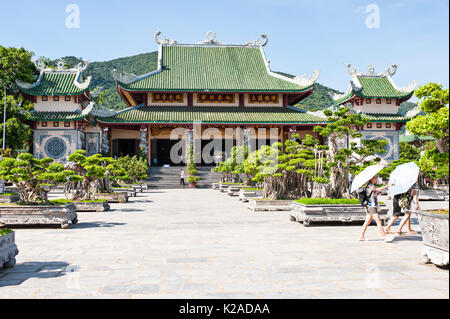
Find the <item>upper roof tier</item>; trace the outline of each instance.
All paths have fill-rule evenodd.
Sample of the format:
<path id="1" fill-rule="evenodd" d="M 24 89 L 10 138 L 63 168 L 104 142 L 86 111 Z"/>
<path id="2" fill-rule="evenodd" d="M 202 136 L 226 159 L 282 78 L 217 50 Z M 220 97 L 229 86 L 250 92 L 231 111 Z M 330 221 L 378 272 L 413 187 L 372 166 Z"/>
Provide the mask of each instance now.
<path id="1" fill-rule="evenodd" d="M 205 41 L 194 44 L 179 44 L 175 41 L 163 40 L 158 39 L 160 32 L 155 33 L 155 39 L 159 45 L 158 56 L 158 65 L 157 69 L 140 76 L 112 71 L 113 76 L 120 87 L 128 91 L 172 91 L 203 92 L 207 91 L 216 92 L 285 92 L 300 93 L 310 90 L 318 76 L 317 70 L 311 78 L 301 77 L 291 78 L 272 72 L 262 48 L 267 43 L 267 37 L 261 34 L 263 41 L 258 40 L 242 45 L 228 45 L 215 40 L 214 32 L 209 32 Z"/>
<path id="2" fill-rule="evenodd" d="M 39 70 L 40 74 L 37 80 L 34 84 L 30 84 L 17 81 L 20 91 L 28 95 L 37 96 L 69 95 L 81 95 L 88 91 L 91 78 L 90 76 L 85 80 L 82 79 L 82 73 L 86 68 L 89 62 L 85 61 L 81 62 L 75 67 L 70 69 L 64 69 L 64 60 L 59 60 L 56 69 L 45 67 L 39 60 L 34 63 Z"/>
<path id="3" fill-rule="evenodd" d="M 352 77 L 350 81 L 350 85 L 347 93 L 340 95 L 335 95 L 334 97 L 336 104 L 343 104 L 349 101 L 355 97 L 366 98 L 377 98 L 398 99 L 402 101 L 408 100 L 412 95 L 417 84 L 415 81 L 406 87 L 400 88 L 396 86 L 391 77 L 395 74 L 398 65 L 393 65 L 384 72 L 379 74 L 375 73 L 373 66 L 369 65 L 368 73 L 357 72 L 355 68 L 350 68 L 351 64 L 347 64 L 347 71 Z"/>

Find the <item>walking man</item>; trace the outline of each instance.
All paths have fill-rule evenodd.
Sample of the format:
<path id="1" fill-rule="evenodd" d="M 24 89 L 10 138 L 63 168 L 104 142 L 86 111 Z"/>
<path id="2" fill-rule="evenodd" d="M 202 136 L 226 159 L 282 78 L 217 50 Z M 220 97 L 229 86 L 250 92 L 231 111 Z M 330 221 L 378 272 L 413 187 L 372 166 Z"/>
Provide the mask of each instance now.
<path id="1" fill-rule="evenodd" d="M 184 187 L 185 183 L 185 173 L 184 169 L 181 169 L 180 172 L 180 185 L 183 185 Z"/>

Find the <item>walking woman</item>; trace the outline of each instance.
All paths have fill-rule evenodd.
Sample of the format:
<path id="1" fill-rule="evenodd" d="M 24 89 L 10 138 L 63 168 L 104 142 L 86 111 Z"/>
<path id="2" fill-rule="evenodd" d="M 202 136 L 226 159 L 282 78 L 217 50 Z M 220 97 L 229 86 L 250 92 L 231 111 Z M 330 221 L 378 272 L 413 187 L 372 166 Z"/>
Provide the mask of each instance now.
<path id="1" fill-rule="evenodd" d="M 385 242 L 392 242 L 393 238 L 392 236 L 388 236 L 385 232 L 383 228 L 382 222 L 379 216 L 378 211 L 378 205 L 379 207 L 378 198 L 378 193 L 388 188 L 388 185 L 380 187 L 375 187 L 375 184 L 378 178 L 378 175 L 376 175 L 370 179 L 366 187 L 367 196 L 369 201 L 366 207 L 366 211 L 367 213 L 365 222 L 362 228 L 361 235 L 359 241 L 366 241 L 365 235 L 368 225 L 372 222 L 373 218 L 376 222 L 378 229 L 380 233 L 383 237 Z"/>
<path id="2" fill-rule="evenodd" d="M 400 194 L 395 195 L 393 199 L 393 217 L 387 226 L 385 230 L 386 234 L 392 234 L 390 228 L 393 224 L 399 217 L 403 216 L 397 231 L 397 235 L 403 235 L 402 228 L 406 223 L 407 231 L 407 235 L 414 235 L 418 233 L 411 228 L 411 221 L 412 205 L 414 205 L 412 210 L 417 211 L 420 209 L 419 202 L 419 188 L 416 182 L 406 193 Z"/>

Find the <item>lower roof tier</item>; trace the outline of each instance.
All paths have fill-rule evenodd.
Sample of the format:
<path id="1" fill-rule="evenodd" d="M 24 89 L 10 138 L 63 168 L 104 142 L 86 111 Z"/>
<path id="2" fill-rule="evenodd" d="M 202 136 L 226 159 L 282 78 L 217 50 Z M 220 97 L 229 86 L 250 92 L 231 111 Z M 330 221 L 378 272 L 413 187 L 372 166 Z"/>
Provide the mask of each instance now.
<path id="1" fill-rule="evenodd" d="M 199 122 L 213 124 L 255 124 L 259 123 L 266 124 L 317 124 L 326 123 L 326 119 L 311 114 L 305 111 L 289 107 L 285 108 L 249 107 L 244 108 L 234 107 L 187 107 L 165 106 L 151 106 L 139 105 L 131 108 L 123 110 L 112 116 L 106 117 L 98 117 L 97 120 L 104 123 L 188 123 Z"/>

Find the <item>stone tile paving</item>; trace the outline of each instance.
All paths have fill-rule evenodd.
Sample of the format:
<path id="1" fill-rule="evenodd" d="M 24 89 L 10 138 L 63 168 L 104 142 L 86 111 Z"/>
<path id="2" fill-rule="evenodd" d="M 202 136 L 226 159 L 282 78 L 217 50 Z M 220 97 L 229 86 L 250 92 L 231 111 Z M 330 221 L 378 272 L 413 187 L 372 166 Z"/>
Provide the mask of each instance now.
<path id="1" fill-rule="evenodd" d="M 449 298 L 449 271 L 432 266 L 420 263 L 421 236 L 400 237 L 390 244 L 382 242 L 375 226 L 368 227 L 368 242 L 358 242 L 360 225 L 333 225 L 305 227 L 289 220 L 289 212 L 252 212 L 238 200 L 216 191 L 204 189 L 181 189 L 177 190 L 153 190 L 133 198 L 126 204 L 112 204 L 112 211 L 103 213 L 79 213 L 79 223 L 66 230 L 49 227 L 16 229 L 16 239 L 19 250 L 16 267 L 9 270 L 0 270 L 0 298 Z M 424 208 L 447 207 L 449 202 L 424 202 Z M 417 220 L 413 227 L 418 229 Z"/>

